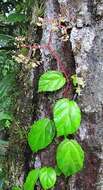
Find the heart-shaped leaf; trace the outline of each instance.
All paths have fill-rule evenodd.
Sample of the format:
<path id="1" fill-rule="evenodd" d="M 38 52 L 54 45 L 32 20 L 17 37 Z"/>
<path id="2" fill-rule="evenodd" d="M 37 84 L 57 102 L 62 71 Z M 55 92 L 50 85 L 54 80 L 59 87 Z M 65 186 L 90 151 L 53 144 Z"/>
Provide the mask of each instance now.
<path id="1" fill-rule="evenodd" d="M 80 127 L 81 115 L 80 109 L 75 101 L 71 101 L 65 98 L 58 100 L 54 107 L 54 121 L 56 126 L 57 132 L 57 136 L 63 136 L 61 135 L 67 136 L 68 134 L 72 134 L 76 132 L 79 127 Z"/>
<path id="2" fill-rule="evenodd" d="M 41 76 L 39 82 L 39 90 L 37 91 L 42 92 L 47 92 L 45 91 L 50 92 L 55 91 L 59 89 L 64 86 L 64 85 L 66 82 L 66 80 L 62 73 L 58 71 L 48 71 L 42 75 Z"/>
<path id="3" fill-rule="evenodd" d="M 56 160 L 57 160 L 57 164 L 58 166 L 65 176 L 69 176 L 74 174 L 78 172 L 83 168 L 84 158 L 84 152 L 81 147 L 77 142 L 78 141 L 65 139 L 64 141 L 60 143 L 57 149 Z"/>
<path id="4" fill-rule="evenodd" d="M 40 170 L 40 175 L 39 176 L 41 184 L 44 189 L 45 190 L 52 188 L 55 184 L 56 180 L 56 173 L 54 169 L 50 167 L 45 167 Z"/>
<path id="5" fill-rule="evenodd" d="M 41 119 L 36 122 L 33 124 L 31 129 L 28 135 L 28 142 L 32 151 L 34 152 L 38 152 L 37 151 L 42 149 L 48 146 L 52 141 L 54 137 L 55 133 L 55 128 L 53 122 L 47 118 L 43 118 L 45 119 Z"/>
<path id="6" fill-rule="evenodd" d="M 31 170 L 28 175 L 24 184 L 24 188 L 22 189 L 27 190 L 34 190 L 34 188 L 39 176 L 39 169 L 33 169 L 35 170 Z"/>

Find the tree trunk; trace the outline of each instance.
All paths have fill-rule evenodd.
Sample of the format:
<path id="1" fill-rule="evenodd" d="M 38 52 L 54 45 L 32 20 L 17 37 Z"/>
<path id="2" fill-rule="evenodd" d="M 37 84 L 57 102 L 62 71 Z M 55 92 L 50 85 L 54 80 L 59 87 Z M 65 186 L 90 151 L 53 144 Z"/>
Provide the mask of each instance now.
<path id="1" fill-rule="evenodd" d="M 103 50 L 102 46 L 103 42 L 103 0 L 57 0 L 47 0 L 45 4 L 46 4 L 45 13 L 45 19 L 49 20 L 58 19 L 59 15 L 61 15 L 61 17 L 65 17 L 68 28 L 68 33 L 69 37 L 68 41 L 61 41 L 61 35 L 60 31 L 54 31 L 52 34 L 50 33 L 52 26 L 51 22 L 43 26 L 43 31 L 42 35 L 41 44 L 47 44 L 49 40 L 51 34 L 51 39 L 50 44 L 54 50 L 59 54 L 59 58 L 64 65 L 69 78 L 70 79 L 71 75 L 75 73 L 80 77 L 82 77 L 85 83 L 85 87 L 82 90 L 77 100 L 82 111 L 82 120 L 81 127 L 77 134 L 75 138 L 82 146 L 85 152 L 85 162 L 83 171 L 70 178 L 66 179 L 63 176 L 58 178 L 55 190 L 103 190 L 103 152 L 102 148 L 103 144 L 103 131 L 102 127 L 103 121 L 103 81 L 102 83 L 103 75 Z M 34 78 L 31 93 L 33 93 L 33 106 L 31 103 L 31 107 L 29 111 L 34 108 L 32 116 L 29 116 L 34 120 L 45 117 L 52 117 L 52 111 L 54 102 L 58 99 L 64 97 L 63 93 L 65 89 L 61 90 L 56 93 L 46 94 L 37 93 L 37 88 L 38 80 L 41 74 L 50 69 L 61 70 L 60 65 L 58 65 L 57 61 L 48 49 L 44 48 L 41 51 L 41 55 L 42 63 L 34 72 Z M 32 154 L 32 153 L 28 151 L 27 159 L 25 163 L 25 158 L 23 158 L 22 162 L 24 169 L 23 171 L 26 176 L 24 167 L 27 163 L 29 164 L 26 172 L 31 168 L 37 167 L 37 165 L 45 166 L 46 165 L 51 166 L 55 166 L 55 155 L 57 146 L 60 139 L 56 139 L 49 147 L 42 151 L 36 154 Z M 72 86 L 73 85 L 69 85 L 69 89 L 65 96 L 71 99 L 74 97 L 75 93 Z M 30 121 L 26 120 L 26 126 L 30 124 Z M 37 184 L 37 189 L 40 190 L 41 188 L 39 184 Z M 16 166 L 20 165 L 20 161 L 18 160 Z M 28 100 L 25 105 L 28 106 Z M 19 183 L 17 178 L 16 183 L 21 184 Z M 34 162 L 30 161 L 34 159 Z M 20 169 L 19 173 L 22 173 Z M 23 121 L 26 119 L 24 117 Z M 16 171 L 11 171 L 14 173 Z M 31 94 L 30 99 L 31 101 Z"/>

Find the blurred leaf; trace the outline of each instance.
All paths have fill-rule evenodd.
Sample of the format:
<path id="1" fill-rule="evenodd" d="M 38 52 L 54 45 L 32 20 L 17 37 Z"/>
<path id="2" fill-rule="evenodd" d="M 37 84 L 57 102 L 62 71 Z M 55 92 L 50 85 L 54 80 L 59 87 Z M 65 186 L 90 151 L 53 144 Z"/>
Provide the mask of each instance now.
<path id="1" fill-rule="evenodd" d="M 11 189 L 13 190 L 22 190 L 22 189 L 16 186 Z"/>
<path id="2" fill-rule="evenodd" d="M 0 22 L 5 22 L 6 21 L 6 17 L 2 14 L 0 14 Z"/>
<path id="3" fill-rule="evenodd" d="M 8 35 L 0 34 L 0 48 L 7 47 L 13 45 L 14 39 L 12 36 Z"/>
<path id="4" fill-rule="evenodd" d="M 9 127 L 10 125 L 10 120 L 11 122 L 13 118 L 12 117 L 12 113 L 11 111 L 14 106 L 13 101 L 13 95 L 14 97 L 16 93 L 15 90 L 15 78 L 14 74 L 10 74 L 6 76 L 0 81 L 0 130 L 5 127 Z"/>
<path id="5" fill-rule="evenodd" d="M 8 145 L 8 141 L 0 140 L 0 146 L 3 145 Z"/>
<path id="6" fill-rule="evenodd" d="M 55 169 L 56 175 L 59 176 L 63 173 L 62 172 L 58 167 L 56 164 Z"/>
<path id="7" fill-rule="evenodd" d="M 1 80 L 3 81 L 0 81 L 0 98 L 6 95 L 8 91 L 9 92 L 12 90 L 13 86 L 11 86 L 15 83 L 15 79 L 13 74 L 10 74 L 8 75 Z"/>
<path id="8" fill-rule="evenodd" d="M 5 156 L 5 154 L 7 150 L 9 144 L 8 141 L 0 140 L 0 156 Z M 1 175 L 1 174 L 0 173 L 0 175 Z"/>
<path id="9" fill-rule="evenodd" d="M 4 112 L 0 112 L 0 121 L 3 120 L 8 120 L 12 121 L 12 118 L 9 113 Z"/>
<path id="10" fill-rule="evenodd" d="M 21 22 L 25 22 L 26 20 L 26 18 L 24 14 L 17 13 L 13 13 L 11 14 L 7 17 L 7 21 L 13 23 Z"/>

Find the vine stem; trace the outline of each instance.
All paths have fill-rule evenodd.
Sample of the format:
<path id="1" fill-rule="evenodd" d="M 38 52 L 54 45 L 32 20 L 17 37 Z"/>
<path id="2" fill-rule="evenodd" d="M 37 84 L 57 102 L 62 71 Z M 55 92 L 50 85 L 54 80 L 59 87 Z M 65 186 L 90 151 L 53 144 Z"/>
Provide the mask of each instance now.
<path id="1" fill-rule="evenodd" d="M 60 69 L 63 73 L 66 79 L 67 83 L 66 87 L 63 93 L 64 96 L 67 96 L 68 89 L 69 89 L 71 85 L 70 86 L 70 81 L 69 81 L 67 72 L 63 63 L 59 54 L 52 46 L 52 31 L 51 29 L 49 39 L 47 44 L 38 45 L 36 44 L 31 45 L 33 46 L 29 45 L 24 45 L 20 46 L 23 47 L 31 49 L 48 49 L 50 53 L 56 61 L 57 63 L 60 67 Z"/>
<path id="2" fill-rule="evenodd" d="M 56 59 L 57 63 L 60 67 L 60 69 L 63 73 L 68 83 L 68 77 L 65 69 L 63 64 L 62 63 L 62 62 L 58 53 L 54 50 L 52 46 L 48 46 L 48 49 L 53 57 Z"/>
<path id="3" fill-rule="evenodd" d="M 60 67 L 60 69 L 63 73 L 68 83 L 68 76 L 65 68 L 62 62 L 58 52 L 53 48 L 51 44 L 53 43 L 51 43 L 52 37 L 51 35 L 53 34 L 50 32 L 49 42 L 46 44 L 39 45 L 35 44 L 31 45 L 33 46 L 29 45 L 22 45 L 21 47 L 29 48 L 32 49 L 30 48 L 35 49 L 48 49 L 51 54 L 52 55 L 55 60 L 56 58 L 57 63 Z"/>

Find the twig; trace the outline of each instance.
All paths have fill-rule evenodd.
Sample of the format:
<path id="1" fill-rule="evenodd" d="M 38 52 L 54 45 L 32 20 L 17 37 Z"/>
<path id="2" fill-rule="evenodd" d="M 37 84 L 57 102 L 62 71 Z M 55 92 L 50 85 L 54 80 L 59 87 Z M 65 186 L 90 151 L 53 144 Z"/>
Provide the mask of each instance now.
<path id="1" fill-rule="evenodd" d="M 23 45 L 20 47 L 30 48 L 30 55 L 31 53 L 31 49 L 48 49 L 50 53 L 56 61 L 57 63 L 60 67 L 60 69 L 63 73 L 67 81 L 67 85 L 65 90 L 63 94 L 66 96 L 67 94 L 67 92 L 71 85 L 70 86 L 70 82 L 68 78 L 68 74 L 67 73 L 64 65 L 59 54 L 52 46 L 52 31 L 51 29 L 49 39 L 47 44 L 38 45 L 36 44 L 31 45 L 33 46 L 29 45 Z"/>

